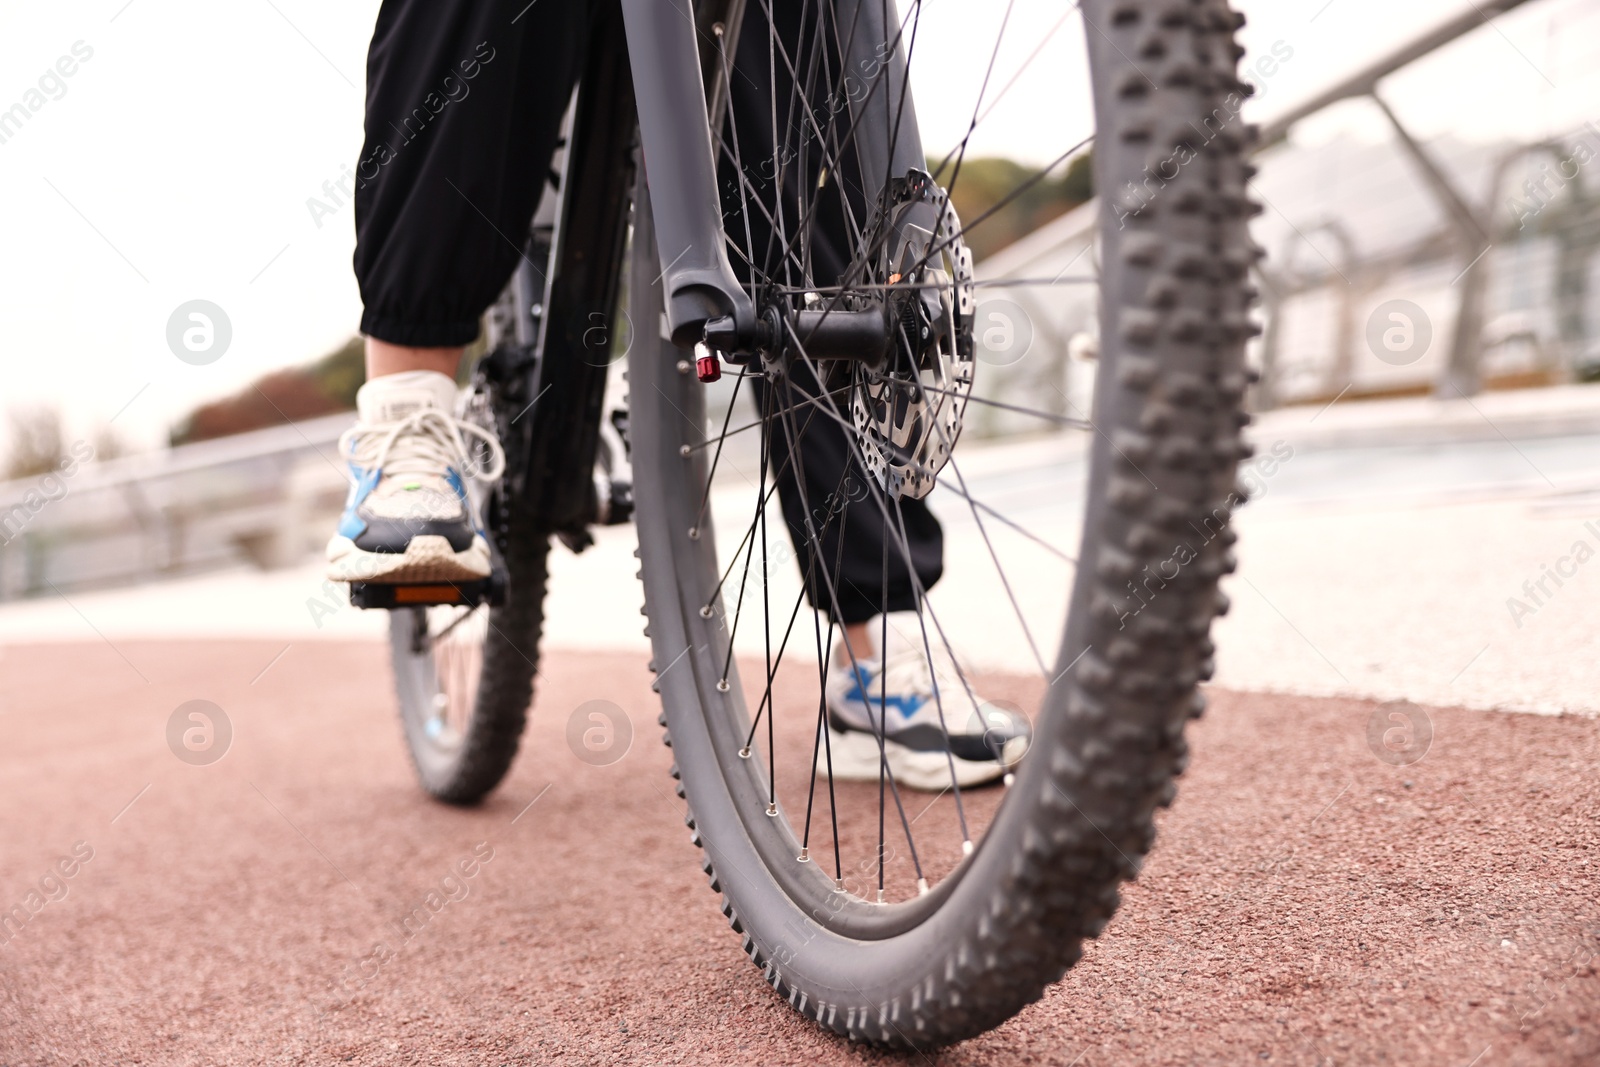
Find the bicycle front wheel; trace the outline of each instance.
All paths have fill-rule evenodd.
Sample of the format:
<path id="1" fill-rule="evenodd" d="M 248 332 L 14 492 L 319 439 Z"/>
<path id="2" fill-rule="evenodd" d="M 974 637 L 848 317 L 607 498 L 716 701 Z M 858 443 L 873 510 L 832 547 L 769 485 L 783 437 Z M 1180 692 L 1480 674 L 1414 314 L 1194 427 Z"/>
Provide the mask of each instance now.
<path id="1" fill-rule="evenodd" d="M 843 1 L 786 13 L 779 5 L 734 4 L 702 26 L 719 88 L 710 93 L 731 262 L 773 321 L 884 308 L 897 326 L 888 352 L 857 361 L 813 359 L 800 332 L 740 366 L 712 393 L 694 375 L 696 357 L 641 329 L 629 355 L 637 526 L 655 669 L 689 825 L 728 919 L 772 987 L 803 1014 L 852 1039 L 925 1049 L 992 1029 L 1041 995 L 1106 925 L 1153 839 L 1153 817 L 1185 764 L 1184 724 L 1204 707 L 1197 685 L 1211 672 L 1210 620 L 1226 608 L 1217 580 L 1232 567 L 1231 535 L 1249 323 L 1248 129 L 1238 123 L 1235 31 L 1242 22 L 1222 0 L 1086 0 L 1065 34 L 1083 39 L 1094 128 L 1048 133 L 1064 165 L 1090 149 L 1099 211 L 1076 259 L 1035 276 L 1025 250 L 991 274 L 966 251 L 988 216 L 958 220 L 966 141 L 919 173 L 887 170 L 915 129 L 897 57 L 915 54 L 922 5 L 914 3 L 863 52 Z M 879 705 L 878 772 L 865 782 L 843 772 L 824 691 L 851 596 L 870 604 L 910 598 L 928 657 L 955 665 L 942 692 L 934 686 L 946 740 L 991 703 L 1020 709 L 1032 719 L 1032 749 L 991 789 L 900 776 L 886 754 L 886 702 Z M 1092 395 L 1062 379 L 1030 380 L 984 348 L 984 304 L 998 297 L 1029 304 L 1042 367 L 1051 348 L 1094 356 Z M 660 268 L 645 197 L 636 197 L 628 309 L 633 323 L 661 322 Z M 827 431 L 844 451 L 828 493 L 812 476 L 808 434 Z M 917 562 L 931 535 L 915 531 L 922 508 L 939 521 L 943 577 Z M 1011 204 L 1045 179 L 1025 174 L 993 200 Z M 976 129 L 1002 90 L 997 74 L 971 111 Z M 840 565 L 845 551 L 882 567 L 865 577 Z"/>

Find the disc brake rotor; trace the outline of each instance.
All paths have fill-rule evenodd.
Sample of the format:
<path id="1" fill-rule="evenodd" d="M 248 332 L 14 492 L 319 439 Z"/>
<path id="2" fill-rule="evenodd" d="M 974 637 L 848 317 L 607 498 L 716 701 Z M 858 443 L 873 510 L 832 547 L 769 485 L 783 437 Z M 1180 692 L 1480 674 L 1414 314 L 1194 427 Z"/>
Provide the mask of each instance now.
<path id="1" fill-rule="evenodd" d="M 895 324 L 888 358 L 881 367 L 858 366 L 852 397 L 852 416 L 867 469 L 891 497 L 923 498 L 931 492 L 959 437 L 974 372 L 974 297 L 972 255 L 960 238 L 960 222 L 944 191 L 925 172 L 913 171 L 891 184 L 890 207 L 882 219 L 882 251 L 869 280 L 883 286 Z"/>

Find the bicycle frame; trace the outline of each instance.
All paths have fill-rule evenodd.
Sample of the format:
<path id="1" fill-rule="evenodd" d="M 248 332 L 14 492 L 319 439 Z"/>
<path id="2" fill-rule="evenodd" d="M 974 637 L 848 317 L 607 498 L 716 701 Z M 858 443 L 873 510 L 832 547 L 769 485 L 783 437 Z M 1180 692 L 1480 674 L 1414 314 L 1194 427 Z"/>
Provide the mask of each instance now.
<path id="1" fill-rule="evenodd" d="M 502 445 L 525 460 L 512 465 L 519 476 L 506 488 L 526 501 L 530 512 L 541 516 L 546 532 L 557 534 L 576 551 L 589 543 L 588 527 L 599 520 L 594 472 L 611 344 L 611 328 L 625 256 L 628 199 L 632 196 L 635 114 L 620 17 L 612 9 L 597 19 L 578 88 L 560 187 L 560 201 L 535 344 L 495 354 L 508 365 L 491 369 L 509 381 L 519 379 L 507 395 L 515 403 L 502 430 Z M 573 232 L 586 235 L 582 242 L 569 239 Z M 537 417 L 524 417 L 538 404 Z"/>
<path id="2" fill-rule="evenodd" d="M 626 201 L 634 192 L 635 128 L 642 142 L 661 270 L 668 334 L 677 346 L 687 349 L 704 340 L 707 321 L 727 318 L 748 335 L 758 312 L 727 258 L 707 97 L 709 91 L 719 114 L 728 106 L 723 76 L 748 0 L 669 0 L 622 0 L 598 19 L 577 92 L 555 236 L 541 302 L 540 335 L 533 345 L 501 354 L 497 377 L 524 380 L 510 389 L 518 418 L 502 430 L 507 451 L 526 457 L 509 489 L 575 550 L 589 543 L 588 527 L 597 521 L 593 474 L 613 317 L 626 240 Z M 864 173 L 887 176 L 926 166 L 905 79 L 905 60 L 884 19 L 884 0 L 834 0 L 837 24 L 854 28 L 844 48 L 854 80 L 845 89 Z M 535 402 L 540 405 L 538 418 L 520 417 Z M 575 231 L 592 237 L 576 244 L 566 238 Z M 654 331 L 655 324 L 634 323 L 634 331 Z M 845 315 L 834 314 L 835 326 L 848 325 Z M 863 190 L 873 203 L 882 191 Z M 846 330 L 834 340 L 852 341 Z"/>
<path id="3" fill-rule="evenodd" d="M 746 0 L 711 0 L 700 5 L 698 25 L 692 0 L 621 0 L 652 209 L 662 269 L 668 330 L 675 344 L 687 348 L 705 339 L 707 321 L 731 317 L 735 333 L 742 338 L 754 336 L 758 310 L 734 273 L 727 256 L 717 182 L 717 159 L 707 109 L 707 80 L 715 90 L 725 68 L 731 71 L 736 44 L 726 27 L 742 26 Z M 891 35 L 887 0 L 834 0 L 834 19 L 844 36 L 844 72 L 859 72 L 860 100 L 845 82 L 855 140 L 864 175 L 888 177 L 927 167 L 906 79 L 906 64 L 897 24 Z M 863 190 L 869 203 L 879 202 L 882 186 Z M 709 62 L 702 62 L 701 45 L 709 50 Z"/>

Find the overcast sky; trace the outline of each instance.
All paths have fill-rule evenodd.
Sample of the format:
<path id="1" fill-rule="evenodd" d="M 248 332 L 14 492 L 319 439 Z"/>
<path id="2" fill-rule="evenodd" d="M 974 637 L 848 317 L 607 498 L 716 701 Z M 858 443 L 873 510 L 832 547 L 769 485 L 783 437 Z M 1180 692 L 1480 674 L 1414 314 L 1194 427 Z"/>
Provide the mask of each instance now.
<path id="1" fill-rule="evenodd" d="M 74 437 L 117 415 L 116 429 L 138 445 L 164 440 L 166 427 L 198 401 L 230 392 L 272 368 L 306 361 L 352 335 L 361 311 L 349 264 L 353 238 L 350 210 L 315 219 L 306 203 L 358 156 L 366 50 L 377 0 L 231 0 L 91 0 L 73 4 L 9 3 L 0 8 L 0 110 L 41 98 L 27 95 L 45 78 L 44 104 L 0 148 L 0 201 L 5 207 L 0 253 L 0 410 L 39 402 L 61 407 Z M 1535 0 L 1394 79 L 1385 91 L 1417 133 L 1486 140 L 1533 137 L 1600 119 L 1595 0 Z M 1090 132 L 1084 89 L 1082 25 L 1061 0 L 1015 0 L 985 106 L 1026 67 L 981 123 L 970 150 L 1043 163 Z M 1465 0 L 1248 0 L 1247 63 L 1276 46 L 1293 54 L 1265 81 L 1252 118 L 1269 117 L 1417 33 L 1471 6 Z M 925 0 L 913 67 L 925 142 L 931 152 L 959 140 L 969 121 L 1006 5 L 996 0 Z M 225 309 L 233 337 L 223 358 L 202 367 L 179 361 L 167 345 L 167 322 L 178 305 L 199 298 Z M 1320 142 L 1343 134 L 1378 140 L 1386 133 L 1369 106 L 1350 103 L 1305 124 L 1296 136 Z"/>

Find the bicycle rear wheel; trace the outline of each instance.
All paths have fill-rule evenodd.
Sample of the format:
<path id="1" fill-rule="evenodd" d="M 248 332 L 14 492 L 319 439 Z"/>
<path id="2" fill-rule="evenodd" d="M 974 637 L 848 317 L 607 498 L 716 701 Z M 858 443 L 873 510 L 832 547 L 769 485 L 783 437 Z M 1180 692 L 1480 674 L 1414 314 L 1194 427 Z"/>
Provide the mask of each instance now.
<path id="1" fill-rule="evenodd" d="M 484 492 L 482 519 L 505 577 L 504 603 L 493 606 L 391 612 L 391 658 L 408 746 L 423 787 L 442 801 L 476 803 L 502 780 L 517 753 L 537 674 L 551 537 L 577 552 L 590 544 L 589 526 L 627 521 L 631 513 L 626 465 L 607 409 L 606 388 L 611 356 L 607 318 L 597 310 L 615 308 L 625 246 L 626 205 L 633 185 L 632 142 L 636 125 L 619 9 L 597 4 L 578 86 L 517 273 L 488 317 L 490 351 L 476 366 L 467 413 L 495 432 L 507 455 L 506 475 Z"/>
<path id="2" fill-rule="evenodd" d="M 1170 802 L 1186 757 L 1182 728 L 1205 704 L 1196 686 L 1211 672 L 1210 620 L 1227 608 L 1216 584 L 1233 565 L 1228 517 L 1235 505 L 1249 324 L 1248 129 L 1237 122 L 1236 16 L 1222 0 L 1087 0 L 1081 6 L 1095 129 L 1060 137 L 1062 163 L 1092 142 L 1099 233 L 1074 276 L 999 278 L 1008 288 L 1088 291 L 1078 347 L 1099 345 L 1091 409 L 1044 405 L 1029 392 L 984 393 L 975 323 L 987 283 L 962 252 L 965 233 L 945 194 L 959 185 L 965 142 L 927 176 L 875 170 L 915 128 L 892 55 L 914 55 L 920 3 L 870 45 L 878 69 L 859 68 L 844 3 L 808 7 L 791 23 L 772 5 L 736 4 L 703 15 L 717 87 L 709 94 L 724 174 L 729 254 L 757 305 L 792 323 L 801 310 L 850 311 L 890 304 L 899 337 L 876 363 L 812 360 L 801 335 L 735 370 L 731 392 L 759 391 L 756 411 L 710 413 L 693 355 L 641 330 L 629 355 L 636 518 L 658 689 L 688 823 L 724 912 L 772 987 L 802 1013 L 849 1038 L 918 1049 L 957 1041 L 996 1026 L 1042 994 L 1106 925 L 1153 839 L 1155 809 Z M 941 697 L 941 717 L 983 713 L 979 692 L 1032 710 L 1034 744 L 1006 788 L 916 797 L 885 772 L 873 783 L 836 781 L 821 684 L 838 638 L 840 524 L 870 516 L 883 536 L 884 577 L 900 556 L 914 577 L 905 513 L 924 495 L 944 522 L 946 574 L 939 587 L 911 578 L 929 656 L 980 645 L 991 658 Z M 834 498 L 778 509 L 775 480 L 808 462 L 795 447 L 812 420 L 834 428 L 851 450 Z M 645 197 L 636 197 L 629 307 L 633 323 L 662 322 L 658 259 Z M 961 434 L 976 409 L 1029 419 L 1049 434 L 1001 448 Z M 752 116 L 770 115 L 766 159 L 750 158 Z M 741 101 L 743 71 L 771 99 Z M 1032 450 L 1046 460 L 1015 476 L 1017 456 Z"/>
<path id="3" fill-rule="evenodd" d="M 390 657 L 404 737 L 420 784 L 433 797 L 451 804 L 477 804 L 501 782 L 516 757 L 532 698 L 539 656 L 550 544 L 548 533 L 525 500 L 499 486 L 475 488 L 474 498 L 482 526 L 494 540 L 493 553 L 506 586 L 500 605 L 414 607 L 389 611 Z M 521 404 L 497 395 L 503 383 L 480 362 L 468 400 L 468 413 L 507 440 L 504 426 Z M 497 361 L 515 353 L 508 348 L 485 358 Z"/>

